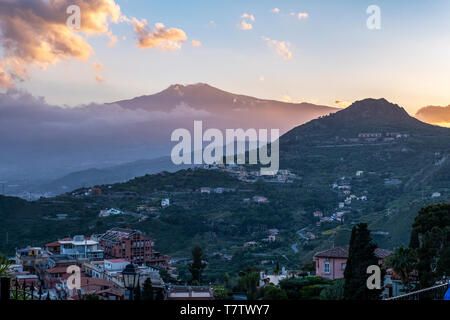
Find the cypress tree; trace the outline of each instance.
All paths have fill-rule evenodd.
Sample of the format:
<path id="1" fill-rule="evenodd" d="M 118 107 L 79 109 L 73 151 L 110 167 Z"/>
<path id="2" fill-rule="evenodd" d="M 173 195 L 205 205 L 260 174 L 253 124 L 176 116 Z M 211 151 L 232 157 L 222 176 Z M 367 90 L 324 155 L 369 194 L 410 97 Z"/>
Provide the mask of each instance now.
<path id="1" fill-rule="evenodd" d="M 344 274 L 345 281 L 344 288 L 344 299 L 349 300 L 375 300 L 380 298 L 381 290 L 369 290 L 367 287 L 367 280 L 370 275 L 366 273 L 369 265 L 378 265 L 378 259 L 375 255 L 375 250 L 378 246 L 373 243 L 367 224 L 363 223 L 360 223 L 353 227 L 350 241 L 348 261 L 347 262 Z"/>
<path id="2" fill-rule="evenodd" d="M 420 247 L 419 236 L 416 230 L 413 229 L 411 232 L 410 237 L 409 248 L 412 249 L 416 249 Z"/>
<path id="3" fill-rule="evenodd" d="M 154 290 L 153 292 L 152 282 L 150 278 L 147 278 L 144 283 L 143 288 L 143 292 L 142 296 L 143 300 L 154 300 Z"/>
<path id="4" fill-rule="evenodd" d="M 202 247 L 197 246 L 193 248 L 192 253 L 192 258 L 193 258 L 192 262 L 189 266 L 189 270 L 192 276 L 192 283 L 196 283 L 200 284 L 201 282 L 201 274 L 206 266 L 206 263 L 203 262 L 203 252 L 201 248 Z"/>

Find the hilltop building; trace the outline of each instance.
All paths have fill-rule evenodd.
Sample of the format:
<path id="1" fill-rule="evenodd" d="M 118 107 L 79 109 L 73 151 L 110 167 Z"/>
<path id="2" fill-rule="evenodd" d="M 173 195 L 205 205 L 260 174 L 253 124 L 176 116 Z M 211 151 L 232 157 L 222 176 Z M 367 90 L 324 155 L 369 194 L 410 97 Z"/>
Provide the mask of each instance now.
<path id="1" fill-rule="evenodd" d="M 137 265 L 145 265 L 165 268 L 169 268 L 169 263 L 170 257 L 162 255 L 154 250 L 153 248 L 155 244 L 153 240 L 143 235 L 141 231 L 121 228 L 114 228 L 103 234 L 95 236 L 105 251 L 105 258 L 110 259 L 125 259 Z"/>

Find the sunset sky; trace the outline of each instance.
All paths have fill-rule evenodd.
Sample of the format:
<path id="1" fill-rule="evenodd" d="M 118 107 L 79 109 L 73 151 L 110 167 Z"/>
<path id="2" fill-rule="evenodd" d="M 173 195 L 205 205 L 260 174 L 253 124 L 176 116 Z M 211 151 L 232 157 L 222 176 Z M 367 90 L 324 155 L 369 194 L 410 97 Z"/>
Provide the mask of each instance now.
<path id="1" fill-rule="evenodd" d="M 44 96 L 49 103 L 70 106 L 92 102 L 108 102 L 158 92 L 175 83 L 183 84 L 204 82 L 227 91 L 265 98 L 295 102 L 304 101 L 333 106 L 337 101 L 350 102 L 369 97 L 383 97 L 404 107 L 413 115 L 420 107 L 428 105 L 450 105 L 450 0 L 418 1 L 374 1 L 296 0 L 210 1 L 67 0 L 30 1 L 24 0 L 0 0 L 0 85 L 25 89 L 36 96 Z M 67 28 L 65 9 L 70 4 L 80 4 L 82 17 L 80 31 L 75 32 Z M 381 30 L 369 30 L 366 26 L 367 6 L 377 4 L 381 9 Z"/>

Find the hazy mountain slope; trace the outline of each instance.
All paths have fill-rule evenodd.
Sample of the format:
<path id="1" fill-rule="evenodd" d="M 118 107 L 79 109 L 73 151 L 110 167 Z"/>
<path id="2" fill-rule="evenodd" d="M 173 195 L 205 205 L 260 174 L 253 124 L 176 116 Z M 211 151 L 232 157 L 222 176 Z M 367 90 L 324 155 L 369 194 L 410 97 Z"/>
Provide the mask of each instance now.
<path id="1" fill-rule="evenodd" d="M 282 134 L 297 125 L 304 123 L 317 117 L 338 111 L 338 108 L 304 103 L 287 103 L 279 101 L 260 99 L 244 95 L 230 93 L 213 87 L 207 84 L 200 83 L 191 85 L 173 85 L 161 92 L 156 94 L 138 97 L 133 99 L 114 102 L 124 108 L 135 110 L 138 109 L 150 111 L 169 112 L 175 112 L 188 109 L 187 113 L 203 112 L 196 120 L 203 120 L 205 126 L 222 129 L 229 128 L 279 128 Z"/>
<path id="2" fill-rule="evenodd" d="M 126 162 L 168 156 L 174 144 L 171 140 L 171 133 L 178 128 L 185 128 L 192 131 L 194 120 L 202 120 L 204 128 L 216 128 L 220 129 L 235 128 L 277 128 L 283 133 L 300 124 L 339 109 L 308 104 L 291 104 L 260 99 L 228 93 L 204 84 L 184 86 L 174 85 L 163 91 L 156 94 L 108 104 L 92 104 L 84 106 L 72 107 L 50 105 L 42 98 L 34 97 L 25 92 L 19 91 L 0 93 L 0 149 L 5 151 L 0 158 L 0 180 L 10 184 L 19 185 L 18 190 L 29 191 L 29 186 L 52 180 L 70 173 L 95 168 L 102 169 Z"/>

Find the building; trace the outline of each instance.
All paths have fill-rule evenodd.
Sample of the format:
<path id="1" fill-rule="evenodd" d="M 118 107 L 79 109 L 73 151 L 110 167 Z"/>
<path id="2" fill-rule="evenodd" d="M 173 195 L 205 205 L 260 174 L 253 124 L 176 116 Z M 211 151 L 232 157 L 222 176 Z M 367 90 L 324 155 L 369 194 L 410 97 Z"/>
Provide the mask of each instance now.
<path id="1" fill-rule="evenodd" d="M 170 206 L 170 199 L 166 198 L 161 200 L 161 205 L 163 208 L 166 207 Z"/>
<path id="2" fill-rule="evenodd" d="M 224 188 L 220 187 L 217 188 L 216 189 L 215 187 L 214 192 L 218 194 L 222 194 L 224 192 Z"/>
<path id="3" fill-rule="evenodd" d="M 154 251 L 154 241 L 143 235 L 141 231 L 121 228 L 115 228 L 108 231 L 104 234 L 95 236 L 105 251 L 105 258 L 110 259 L 124 259 L 138 265 L 143 265 L 166 268 L 170 268 L 169 262 L 170 258 L 169 256 L 162 255 L 158 252 Z"/>
<path id="4" fill-rule="evenodd" d="M 76 235 L 73 239 L 63 240 L 59 241 L 60 245 L 60 253 L 74 258 L 79 260 L 79 258 L 93 260 L 97 259 L 98 260 L 103 258 L 103 250 L 100 246 L 98 241 L 92 240 L 82 235 Z"/>
<path id="5" fill-rule="evenodd" d="M 315 211 L 313 214 L 314 217 L 318 217 L 319 218 L 323 217 L 323 213 L 320 211 Z"/>
<path id="6" fill-rule="evenodd" d="M 264 271 L 260 271 L 260 277 L 259 286 L 262 287 L 266 285 L 273 285 L 278 286 L 280 281 L 286 279 L 289 275 L 285 268 L 283 267 L 280 273 L 269 274 Z"/>
<path id="7" fill-rule="evenodd" d="M 360 138 L 381 138 L 382 136 L 382 134 L 380 133 L 361 133 L 357 136 Z"/>
<path id="8" fill-rule="evenodd" d="M 22 265 L 24 271 L 27 271 L 33 273 L 37 270 L 47 265 L 50 255 L 47 251 L 40 247 L 27 247 L 20 249 L 16 250 L 15 263 L 21 265 Z"/>
<path id="9" fill-rule="evenodd" d="M 49 243 L 45 245 L 46 250 L 52 254 L 60 254 L 60 245 L 59 241 L 56 241 Z"/>
<path id="10" fill-rule="evenodd" d="M 201 194 L 210 194 L 211 192 L 211 188 L 207 187 L 202 187 L 200 190 Z"/>
<path id="11" fill-rule="evenodd" d="M 265 197 L 261 196 L 254 196 L 253 199 L 254 202 L 259 203 L 267 203 L 268 201 L 269 200 Z"/>
<path id="12" fill-rule="evenodd" d="M 338 247 L 330 249 L 325 251 L 319 252 L 315 254 L 313 260 L 316 265 L 316 276 L 327 278 L 332 280 L 337 279 L 343 278 L 346 265 L 348 258 L 348 254 L 349 246 L 343 247 Z M 379 265 L 383 264 L 387 257 L 391 255 L 392 251 L 387 250 L 378 248 L 375 250 L 375 254 L 379 261 L 378 260 Z"/>
<path id="13" fill-rule="evenodd" d="M 431 196 L 431 198 L 437 198 L 441 196 L 441 193 L 437 192 L 434 192 Z"/>

